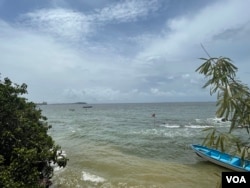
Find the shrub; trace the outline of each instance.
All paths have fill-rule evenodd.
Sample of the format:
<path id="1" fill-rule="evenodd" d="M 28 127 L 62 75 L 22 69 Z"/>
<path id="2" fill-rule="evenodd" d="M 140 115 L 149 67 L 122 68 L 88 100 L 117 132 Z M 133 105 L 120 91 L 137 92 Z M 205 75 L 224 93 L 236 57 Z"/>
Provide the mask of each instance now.
<path id="1" fill-rule="evenodd" d="M 27 99 L 21 96 L 27 93 L 27 85 L 25 84 L 20 85 L 12 83 L 11 79 L 5 78 L 4 81 L 0 81 L 0 187 L 8 187 L 12 188 L 25 187 L 48 187 L 51 183 L 50 179 L 53 175 L 53 169 L 51 166 L 52 163 L 57 163 L 59 157 L 57 152 L 60 148 L 47 133 L 50 127 L 46 121 L 46 117 L 42 115 L 41 110 L 37 108 L 36 104 L 27 100 Z M 60 156 L 60 161 L 59 166 L 65 167 L 68 159 L 64 156 Z"/>

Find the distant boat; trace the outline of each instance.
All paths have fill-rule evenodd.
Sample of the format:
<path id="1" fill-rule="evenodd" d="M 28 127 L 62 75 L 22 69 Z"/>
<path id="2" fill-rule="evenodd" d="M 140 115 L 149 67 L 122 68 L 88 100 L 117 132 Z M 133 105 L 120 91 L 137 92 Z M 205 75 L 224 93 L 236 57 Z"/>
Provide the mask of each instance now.
<path id="1" fill-rule="evenodd" d="M 90 105 L 86 105 L 81 108 L 92 108 L 92 106 Z"/>
<path id="2" fill-rule="evenodd" d="M 204 146 L 198 145 L 192 145 L 192 148 L 197 155 L 213 163 L 224 167 L 230 169 L 234 171 L 243 172 L 250 172 L 250 161 L 245 159 L 243 160 L 239 157 L 235 156 L 213 149 Z"/>

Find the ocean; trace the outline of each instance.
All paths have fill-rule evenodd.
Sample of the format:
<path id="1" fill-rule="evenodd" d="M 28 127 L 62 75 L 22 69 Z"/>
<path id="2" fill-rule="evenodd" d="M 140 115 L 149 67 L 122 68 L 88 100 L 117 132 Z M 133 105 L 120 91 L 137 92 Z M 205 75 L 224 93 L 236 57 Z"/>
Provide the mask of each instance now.
<path id="1" fill-rule="evenodd" d="M 67 155 L 69 159 L 67 166 L 63 169 L 55 169 L 52 188 L 166 188 L 215 188 L 220 181 L 221 172 L 228 170 L 203 160 L 196 155 L 190 148 L 190 144 L 201 144 L 207 133 L 203 131 L 204 128 L 215 126 L 224 131 L 228 131 L 230 125 L 226 122 L 222 122 L 215 118 L 216 104 L 212 102 L 182 102 L 178 103 L 161 103 L 117 104 L 91 104 L 92 108 L 83 108 L 83 104 L 51 104 L 39 106 L 43 115 L 47 117 L 49 124 L 53 126 L 48 132 Z"/>

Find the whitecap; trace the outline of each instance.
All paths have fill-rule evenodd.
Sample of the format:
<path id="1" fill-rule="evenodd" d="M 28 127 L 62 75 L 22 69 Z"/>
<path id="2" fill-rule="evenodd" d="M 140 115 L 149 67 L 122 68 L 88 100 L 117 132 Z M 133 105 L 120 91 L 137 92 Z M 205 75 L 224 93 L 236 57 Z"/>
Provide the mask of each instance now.
<path id="1" fill-rule="evenodd" d="M 99 176 L 93 174 L 87 173 L 89 172 L 82 171 L 82 180 L 84 181 L 88 181 L 96 184 L 101 183 L 107 181 L 105 179 Z"/>
<path id="2" fill-rule="evenodd" d="M 178 125 L 171 125 L 167 124 L 163 124 L 159 126 L 162 126 L 160 127 L 173 128 L 180 128 L 182 126 Z"/>
<path id="3" fill-rule="evenodd" d="M 199 129 L 214 127 L 215 126 L 203 125 L 188 125 L 184 127 L 188 128 Z"/>
<path id="4" fill-rule="evenodd" d="M 55 173 L 56 172 L 60 172 L 65 169 L 63 168 L 65 167 L 60 167 L 57 165 L 51 165 L 53 168 Z"/>
<path id="5" fill-rule="evenodd" d="M 56 172 L 62 171 L 64 168 L 65 167 L 61 167 L 57 165 L 59 164 L 51 162 L 50 166 L 51 164 L 51 166 L 54 170 Z M 66 152 L 63 150 L 58 150 L 57 153 L 57 158 L 60 159 L 63 157 L 66 157 Z"/>

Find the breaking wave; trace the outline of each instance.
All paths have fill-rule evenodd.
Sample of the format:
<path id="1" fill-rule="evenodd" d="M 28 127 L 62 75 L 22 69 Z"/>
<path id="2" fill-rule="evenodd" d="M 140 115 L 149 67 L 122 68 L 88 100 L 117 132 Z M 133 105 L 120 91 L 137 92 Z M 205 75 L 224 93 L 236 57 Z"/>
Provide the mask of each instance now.
<path id="1" fill-rule="evenodd" d="M 95 184 L 102 183 L 106 181 L 105 179 L 101 177 L 84 171 L 82 171 L 82 180 L 85 181 L 90 182 Z"/>

